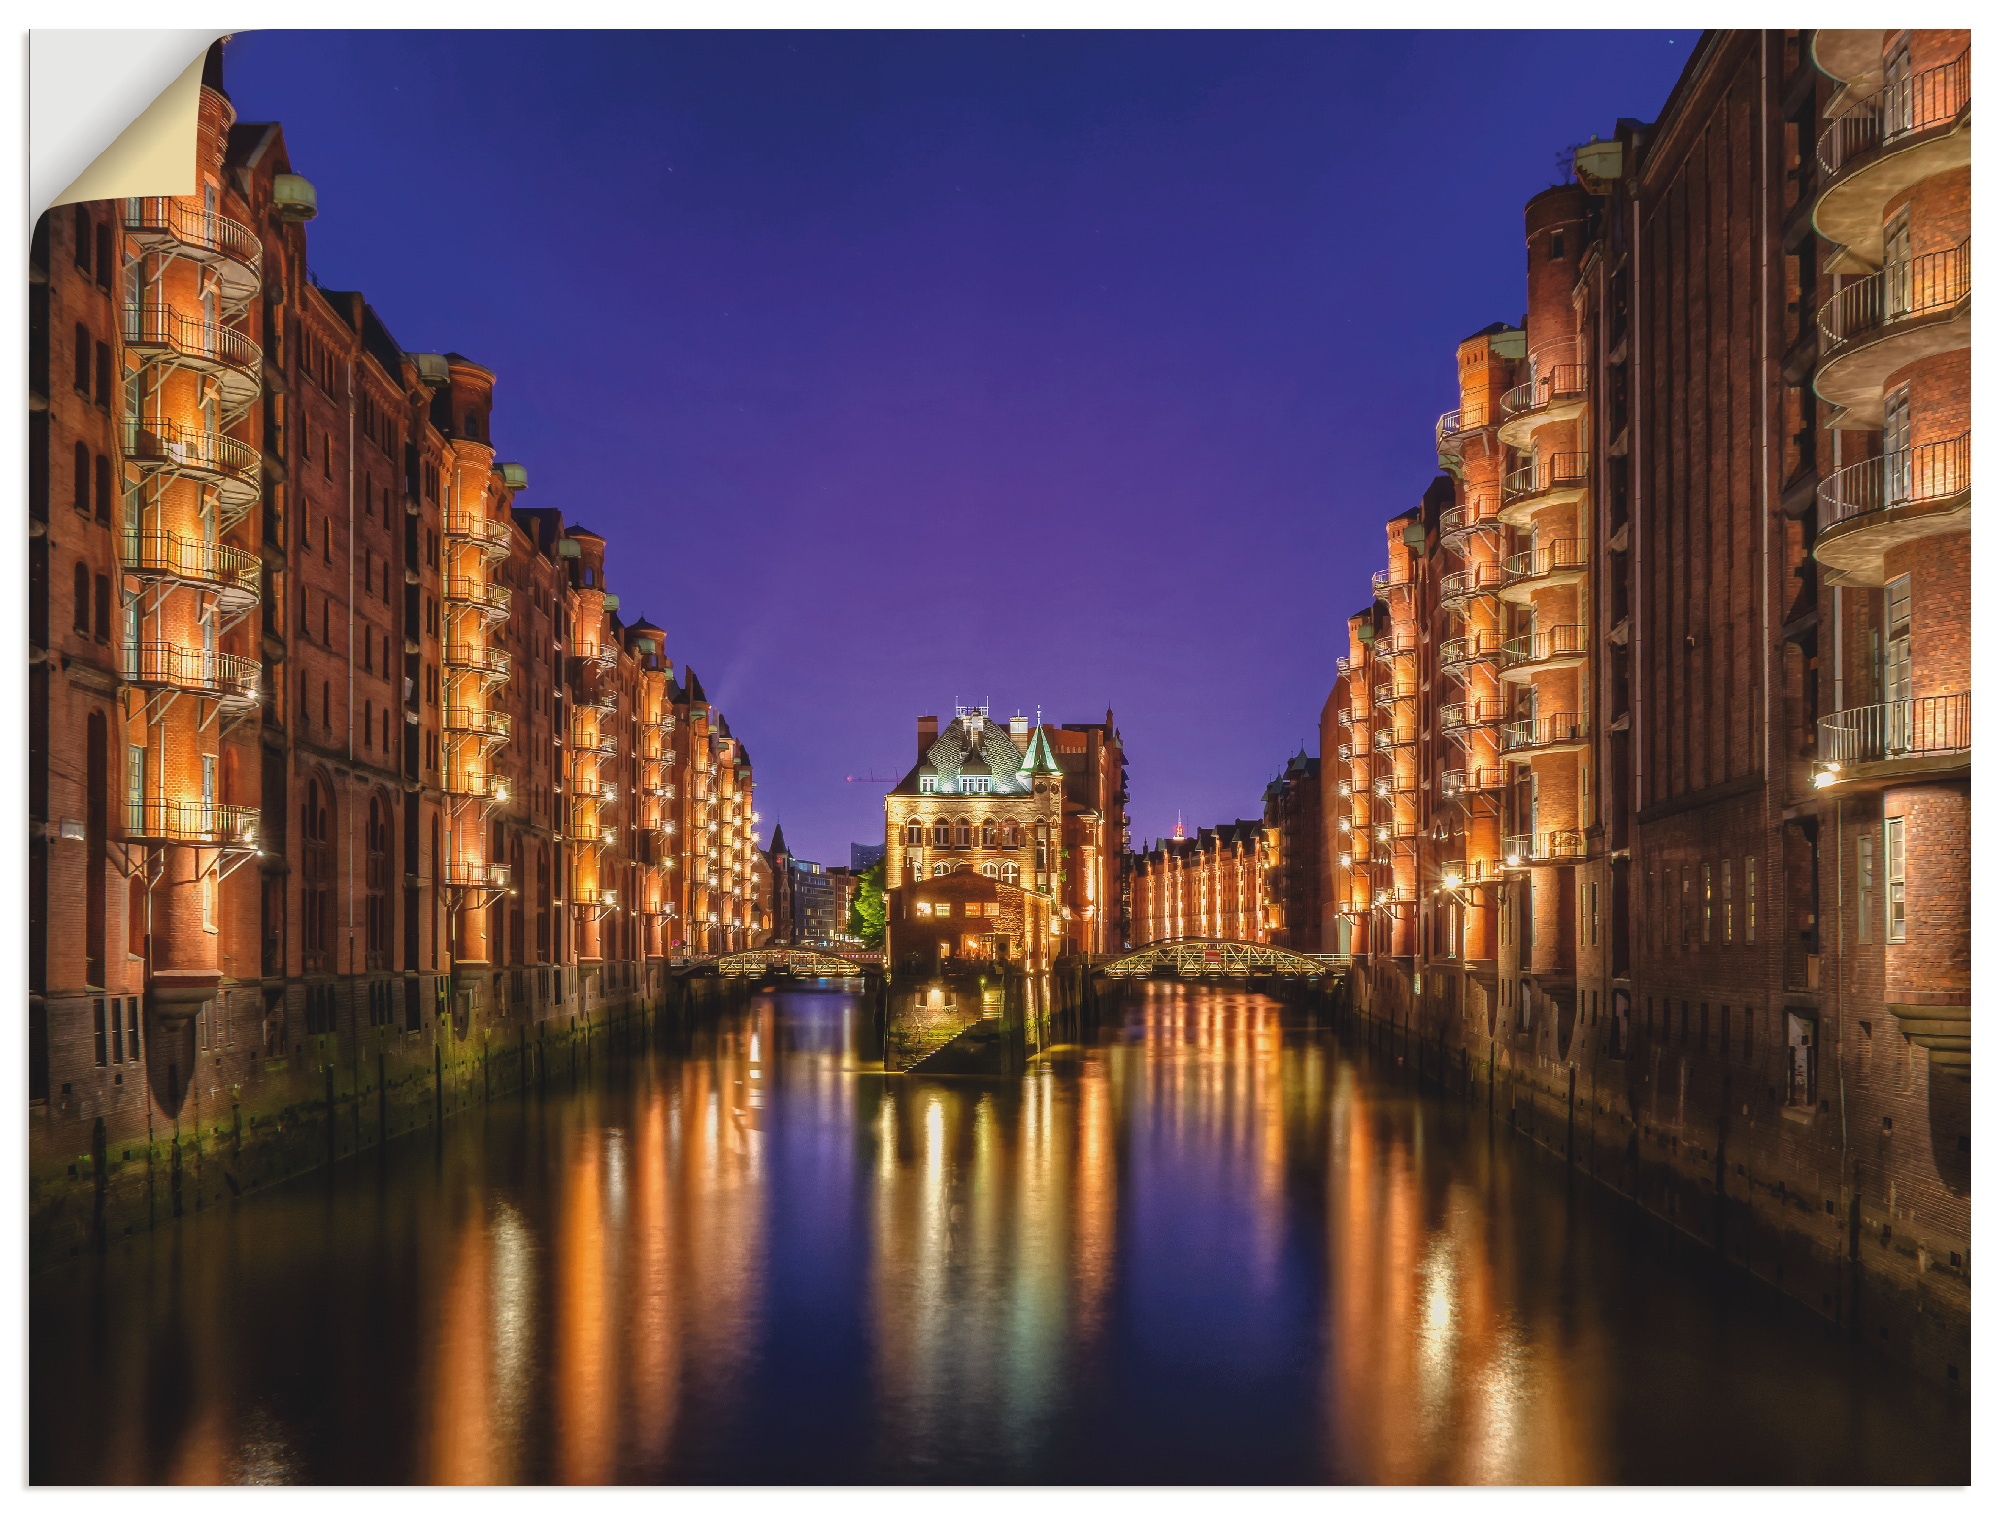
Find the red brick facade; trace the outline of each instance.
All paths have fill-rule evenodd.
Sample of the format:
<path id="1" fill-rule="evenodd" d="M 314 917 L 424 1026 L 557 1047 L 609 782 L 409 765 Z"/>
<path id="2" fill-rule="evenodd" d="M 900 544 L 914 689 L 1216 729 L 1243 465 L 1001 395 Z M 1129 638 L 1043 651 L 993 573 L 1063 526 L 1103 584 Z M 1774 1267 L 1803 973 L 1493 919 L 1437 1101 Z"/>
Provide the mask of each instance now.
<path id="1" fill-rule="evenodd" d="M 36 227 L 31 278 L 31 1112 L 37 1237 L 56 1246 L 297 1167 L 284 1138 L 303 1106 L 325 1110 L 335 1151 L 389 1130 L 499 1048 L 657 997 L 671 955 L 751 945 L 766 927 L 748 757 L 691 676 L 677 684 L 659 627 L 622 621 L 605 581 L 603 539 L 515 503 L 528 479 L 493 448 L 494 375 L 461 355 L 405 353 L 360 294 L 323 290 L 308 277 L 304 224 L 315 208 L 276 125 L 237 123 L 213 61 L 201 98 L 197 191 L 190 197 L 59 206 Z"/>
<path id="2" fill-rule="evenodd" d="M 1432 1075 L 1507 1107 L 1511 1119 L 1731 1259 L 1941 1379 L 1966 1377 L 1969 1310 L 1969 36 L 1962 32 L 1708 33 L 1660 117 L 1577 150 L 1575 179 L 1527 202 L 1527 321 L 1490 326 L 1459 345 L 1459 404 L 1437 424 L 1442 480 L 1391 523 L 1374 605 L 1356 613 L 1323 723 L 1326 886 L 1335 932 L 1352 945 L 1356 1002 L 1410 1037 Z"/>

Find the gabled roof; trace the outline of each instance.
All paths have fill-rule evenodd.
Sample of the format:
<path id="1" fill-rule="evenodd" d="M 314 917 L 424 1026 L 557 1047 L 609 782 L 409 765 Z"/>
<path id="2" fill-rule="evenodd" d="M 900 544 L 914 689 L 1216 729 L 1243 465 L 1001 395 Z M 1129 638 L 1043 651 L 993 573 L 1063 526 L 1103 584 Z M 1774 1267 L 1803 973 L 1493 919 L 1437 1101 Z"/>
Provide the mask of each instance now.
<path id="1" fill-rule="evenodd" d="M 1023 757 L 1022 767 L 1029 773 L 1044 773 L 1060 776 L 1062 771 L 1051 744 L 1046 727 L 1038 725 L 1031 735 L 1028 747 Z"/>

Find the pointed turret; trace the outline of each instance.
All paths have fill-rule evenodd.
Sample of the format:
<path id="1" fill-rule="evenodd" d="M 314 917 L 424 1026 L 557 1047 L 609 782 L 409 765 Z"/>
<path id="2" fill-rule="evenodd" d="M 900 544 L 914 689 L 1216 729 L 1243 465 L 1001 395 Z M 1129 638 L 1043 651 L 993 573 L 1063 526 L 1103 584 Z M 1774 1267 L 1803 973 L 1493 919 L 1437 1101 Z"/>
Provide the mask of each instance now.
<path id="1" fill-rule="evenodd" d="M 1022 766 L 1030 774 L 1044 773 L 1060 777 L 1062 771 L 1051 746 L 1045 727 L 1038 724 L 1033 731 Z"/>

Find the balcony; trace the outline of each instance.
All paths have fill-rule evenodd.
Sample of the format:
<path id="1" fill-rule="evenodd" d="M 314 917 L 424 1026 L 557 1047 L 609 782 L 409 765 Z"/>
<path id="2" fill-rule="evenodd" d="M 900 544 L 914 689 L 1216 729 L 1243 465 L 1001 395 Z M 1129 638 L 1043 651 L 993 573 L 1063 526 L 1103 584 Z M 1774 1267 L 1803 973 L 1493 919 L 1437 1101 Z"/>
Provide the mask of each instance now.
<path id="1" fill-rule="evenodd" d="M 1536 592 L 1580 583 L 1588 571 L 1588 541 L 1583 538 L 1555 538 L 1533 549 L 1512 555 L 1506 562 L 1506 581 L 1499 591 L 1501 599 L 1517 604 L 1528 604 Z"/>
<path id="2" fill-rule="evenodd" d="M 1372 576 L 1372 588 L 1377 598 L 1385 598 L 1391 590 L 1406 590 L 1411 586 L 1412 580 L 1409 566 L 1405 564 L 1398 567 L 1391 567 L 1376 570 Z"/>
<path id="3" fill-rule="evenodd" d="M 261 288 L 261 242 L 250 228 L 230 218 L 206 210 L 190 199 L 149 195 L 123 201 L 123 228 L 144 251 L 180 257 L 203 265 L 215 274 L 222 306 L 232 317 L 241 313 Z"/>
<path id="4" fill-rule="evenodd" d="M 615 735 L 593 722 L 579 722 L 572 726 L 569 745 L 572 751 L 581 754 L 590 754 L 602 758 L 614 757 L 618 749 Z"/>
<path id="5" fill-rule="evenodd" d="M 1548 831 L 1516 835 L 1505 838 L 1502 845 L 1502 866 L 1509 869 L 1518 869 L 1541 865 L 1574 863 L 1584 859 L 1587 850 L 1582 831 L 1574 829 L 1559 829 Z"/>
<path id="6" fill-rule="evenodd" d="M 473 708 L 460 705 L 446 707 L 444 715 L 444 727 L 448 737 L 461 737 L 493 742 L 505 742 L 511 736 L 511 716 L 500 711 Z"/>
<path id="7" fill-rule="evenodd" d="M 1440 646 L 1439 656 L 1440 666 L 1447 671 L 1462 672 L 1481 665 L 1492 666 L 1497 662 L 1501 643 L 1497 635 L 1484 631 L 1445 640 Z"/>
<path id="8" fill-rule="evenodd" d="M 1813 547 L 1813 556 L 1837 575 L 1837 581 L 1876 586 L 1885 582 L 1884 554 L 1909 541 L 1969 529 L 1971 492 L 1969 432 L 1951 439 L 1883 455 L 1837 471 L 1819 484 L 1820 530 Z"/>
<path id="9" fill-rule="evenodd" d="M 122 334 L 127 347 L 150 361 L 165 362 L 206 374 L 217 382 L 224 412 L 231 420 L 244 414 L 261 395 L 263 354 L 260 347 L 242 332 L 215 321 L 156 307 L 123 311 Z"/>
<path id="10" fill-rule="evenodd" d="M 1414 687 L 1406 689 L 1399 687 L 1396 680 L 1390 678 L 1380 681 L 1373 689 L 1373 704 L 1378 709 L 1386 710 L 1393 709 L 1398 703 L 1415 698 L 1417 692 Z"/>
<path id="11" fill-rule="evenodd" d="M 1480 435 L 1493 424 L 1485 405 L 1461 407 L 1444 413 L 1438 419 L 1435 430 L 1436 449 L 1441 455 L 1460 452 L 1467 441 Z"/>
<path id="12" fill-rule="evenodd" d="M 1459 799 L 1481 794 L 1498 793 L 1506 787 L 1505 769 L 1498 766 L 1474 766 L 1461 770 L 1445 770 L 1440 776 L 1440 792 L 1445 799 Z"/>
<path id="13" fill-rule="evenodd" d="M 444 662 L 448 670 L 473 674 L 484 680 L 498 682 L 506 680 L 511 672 L 511 655 L 498 647 L 461 640 L 453 640 L 446 643 L 444 651 Z"/>
<path id="14" fill-rule="evenodd" d="M 1970 345 L 1970 238 L 1956 247 L 1899 262 L 1847 284 L 1821 307 L 1822 357 L 1813 377 L 1814 391 L 1823 399 L 1843 409 L 1851 425 L 1881 427 L 1884 383 L 1892 373 L 1919 359 Z"/>
<path id="15" fill-rule="evenodd" d="M 1454 609 L 1473 599 L 1497 594 L 1506 581 L 1506 569 L 1498 559 L 1471 564 L 1443 575 L 1440 581 L 1439 600 L 1441 608 Z"/>
<path id="16" fill-rule="evenodd" d="M 216 489 L 224 526 L 232 525 L 260 500 L 262 491 L 262 457 L 254 447 L 227 435 L 186 427 L 169 420 L 140 421 L 128 419 L 122 423 L 122 452 L 127 461 L 149 475 L 166 478 L 187 478 Z"/>
<path id="17" fill-rule="evenodd" d="M 123 801 L 125 834 L 128 839 L 217 847 L 229 851 L 256 851 L 258 844 L 260 811 L 250 806 L 158 799 Z"/>
<path id="18" fill-rule="evenodd" d="M 1583 750 L 1588 744 L 1587 723 L 1573 713 L 1556 713 L 1508 723 L 1502 730 L 1502 749 L 1511 757 L 1526 757 Z"/>
<path id="19" fill-rule="evenodd" d="M 510 868 L 503 864 L 447 860 L 440 869 L 441 881 L 449 890 L 499 894 L 507 891 L 511 883 Z"/>
<path id="20" fill-rule="evenodd" d="M 572 656 L 576 661 L 600 668 L 610 668 L 615 666 L 619 650 L 614 642 L 602 641 L 585 647 L 580 646 L 573 649 Z"/>
<path id="21" fill-rule="evenodd" d="M 1965 692 L 1912 698 L 1845 710 L 1818 720 L 1818 763 L 1814 778 L 1815 789 L 1840 794 L 1861 792 L 1899 782 L 1969 772 L 1971 756 L 1970 695 Z"/>
<path id="22" fill-rule="evenodd" d="M 260 595 L 262 558 L 234 546 L 206 542 L 165 531 L 127 531 L 120 533 L 120 558 L 126 570 L 144 579 L 180 584 L 215 593 L 227 610 L 242 610 L 256 603 Z"/>
<path id="23" fill-rule="evenodd" d="M 1502 646 L 1501 677 L 1510 682 L 1524 682 L 1536 673 L 1580 666 L 1588 657 L 1588 628 L 1581 625 L 1556 625 L 1540 631 L 1510 639 Z"/>
<path id="24" fill-rule="evenodd" d="M 1385 724 L 1374 731 L 1372 745 L 1378 752 L 1388 752 L 1397 748 L 1416 746 L 1417 736 L 1414 727 L 1405 732 L 1401 732 L 1392 724 Z"/>
<path id="25" fill-rule="evenodd" d="M 504 775 L 493 771 L 466 772 L 463 763 L 448 764 L 442 786 L 446 794 L 463 799 L 473 799 L 502 804 L 507 803 L 511 797 L 510 785 Z"/>
<path id="26" fill-rule="evenodd" d="M 1503 699 L 1486 697 L 1442 705 L 1439 710 L 1440 728 L 1447 733 L 1484 729 L 1497 725 L 1504 721 L 1508 712 L 1508 702 Z"/>
<path id="27" fill-rule="evenodd" d="M 1588 486 L 1588 455 L 1579 451 L 1546 455 L 1506 475 L 1503 481 L 1500 519 L 1510 525 L 1525 526 L 1532 514 L 1542 509 L 1577 503 L 1583 500 Z"/>
<path id="28" fill-rule="evenodd" d="M 448 541 L 467 544 L 495 559 L 504 558 L 510 550 L 510 528 L 505 522 L 469 512 L 449 512 L 444 518 L 444 532 Z"/>
<path id="29" fill-rule="evenodd" d="M 150 641 L 123 646 L 120 671 L 125 681 L 136 686 L 188 693 L 219 700 L 227 707 L 240 709 L 255 705 L 260 697 L 261 664 L 253 659 L 170 642 Z"/>
<path id="30" fill-rule="evenodd" d="M 1498 433 L 1502 445 L 1526 451 L 1536 430 L 1545 425 L 1572 420 L 1583 414 L 1587 400 L 1588 368 L 1581 362 L 1569 362 L 1546 365 L 1534 378 L 1506 393 L 1501 402 L 1504 418 Z"/>
<path id="31" fill-rule="evenodd" d="M 1925 178 L 1971 163 L 1969 51 L 1951 61 L 1864 98 L 1834 120 L 1820 138 L 1817 155 L 1823 187 L 1813 208 L 1813 225 L 1819 235 L 1870 264 L 1882 261 L 1884 211 L 1894 197 Z"/>
<path id="32" fill-rule="evenodd" d="M 1454 546 L 1464 537 L 1476 531 L 1493 529 L 1499 525 L 1497 494 L 1489 489 L 1482 489 L 1473 493 L 1464 503 L 1444 510 L 1439 517 L 1439 539 L 1447 546 Z"/>
<path id="33" fill-rule="evenodd" d="M 1351 728 L 1355 720 L 1355 714 L 1351 708 L 1343 707 L 1337 711 L 1336 716 L 1337 723 L 1344 729 Z"/>
<path id="34" fill-rule="evenodd" d="M 617 796 L 617 786 L 615 782 L 594 778 L 573 780 L 567 788 L 573 800 L 595 803 L 615 803 Z"/>
<path id="35" fill-rule="evenodd" d="M 1373 644 L 1374 657 L 1380 663 L 1414 656 L 1418 649 L 1419 638 L 1414 631 L 1392 631 L 1378 637 Z"/>
<path id="36" fill-rule="evenodd" d="M 445 579 L 444 592 L 448 609 L 468 608 L 487 620 L 496 621 L 505 619 L 511 609 L 511 591 L 504 585 L 465 576 L 450 576 Z"/>

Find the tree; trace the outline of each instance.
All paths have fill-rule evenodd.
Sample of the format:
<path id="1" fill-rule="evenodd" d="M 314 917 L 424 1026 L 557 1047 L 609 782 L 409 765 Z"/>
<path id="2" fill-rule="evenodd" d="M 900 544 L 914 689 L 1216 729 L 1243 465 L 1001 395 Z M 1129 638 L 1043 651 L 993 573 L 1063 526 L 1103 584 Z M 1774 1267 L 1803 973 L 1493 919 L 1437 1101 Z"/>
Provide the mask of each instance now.
<path id="1" fill-rule="evenodd" d="M 886 925 L 886 904 L 884 892 L 886 860 L 878 859 L 858 876 L 857 887 L 851 901 L 847 929 L 869 949 L 878 949 L 884 944 Z"/>

